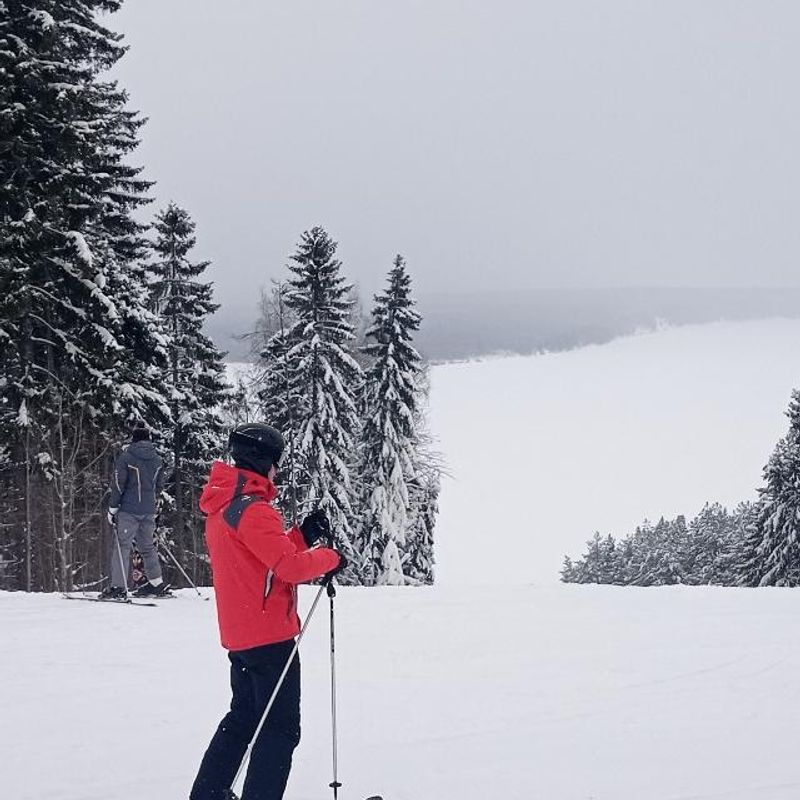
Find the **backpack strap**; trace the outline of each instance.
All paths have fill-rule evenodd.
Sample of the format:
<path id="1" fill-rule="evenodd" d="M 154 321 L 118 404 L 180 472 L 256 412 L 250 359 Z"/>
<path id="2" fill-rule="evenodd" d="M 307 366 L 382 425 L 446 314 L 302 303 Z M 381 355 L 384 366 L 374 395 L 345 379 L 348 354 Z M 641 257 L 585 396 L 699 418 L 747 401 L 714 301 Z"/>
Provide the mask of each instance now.
<path id="1" fill-rule="evenodd" d="M 237 485 L 233 499 L 223 514 L 224 521 L 233 529 L 237 531 L 245 511 L 253 504 L 259 502 L 264 502 L 263 498 L 257 495 L 240 494 L 246 483 L 246 477 L 240 474 L 237 483 Z"/>

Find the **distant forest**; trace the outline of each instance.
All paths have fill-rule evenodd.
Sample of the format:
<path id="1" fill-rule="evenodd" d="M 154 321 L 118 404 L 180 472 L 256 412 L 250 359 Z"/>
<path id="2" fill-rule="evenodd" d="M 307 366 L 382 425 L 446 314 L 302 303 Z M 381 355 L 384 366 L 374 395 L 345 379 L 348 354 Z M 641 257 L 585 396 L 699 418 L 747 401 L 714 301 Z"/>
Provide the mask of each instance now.
<path id="1" fill-rule="evenodd" d="M 528 354 L 542 350 L 555 351 L 604 342 L 644 329 L 651 329 L 661 324 L 678 325 L 716 321 L 800 316 L 800 288 L 740 289 L 665 288 L 500 290 L 485 293 L 459 291 L 455 286 L 453 292 L 419 295 L 418 307 L 426 320 L 417 337 L 418 350 L 430 361 L 456 360 L 502 353 Z M 249 342 L 238 338 L 254 327 L 258 312 L 255 301 L 249 318 L 241 309 L 221 309 L 208 325 L 208 332 L 232 362 L 249 360 Z M 362 302 L 369 306 L 370 297 L 362 296 Z"/>

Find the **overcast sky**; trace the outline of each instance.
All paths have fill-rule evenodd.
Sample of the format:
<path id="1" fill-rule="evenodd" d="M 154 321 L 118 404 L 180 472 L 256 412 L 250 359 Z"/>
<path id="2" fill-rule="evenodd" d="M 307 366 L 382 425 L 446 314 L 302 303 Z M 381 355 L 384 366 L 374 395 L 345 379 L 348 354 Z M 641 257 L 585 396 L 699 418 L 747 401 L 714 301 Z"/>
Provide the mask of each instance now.
<path id="1" fill-rule="evenodd" d="M 125 34 L 131 49 L 117 71 L 135 106 L 150 118 L 136 160 L 146 165 L 159 204 L 174 198 L 198 221 L 199 253 L 213 259 L 218 301 L 248 309 L 258 286 L 279 275 L 301 231 L 322 223 L 338 241 L 347 273 L 368 292 L 379 287 L 396 251 L 405 254 L 419 290 L 648 285 L 797 285 L 800 262 L 800 4 L 793 0 L 552 0 L 546 1 L 367 0 L 363 2 L 276 0 L 130 0 L 108 23 Z"/>

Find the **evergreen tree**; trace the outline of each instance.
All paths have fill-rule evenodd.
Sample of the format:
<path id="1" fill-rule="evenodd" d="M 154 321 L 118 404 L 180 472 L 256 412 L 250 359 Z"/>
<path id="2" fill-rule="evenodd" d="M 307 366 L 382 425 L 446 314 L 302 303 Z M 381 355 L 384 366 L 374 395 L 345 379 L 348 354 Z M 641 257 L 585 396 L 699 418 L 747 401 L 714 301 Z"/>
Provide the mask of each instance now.
<path id="1" fill-rule="evenodd" d="M 733 562 L 729 567 L 729 571 L 735 575 L 735 584 L 742 586 L 757 587 L 762 577 L 762 557 L 760 553 L 760 546 L 763 538 L 759 521 L 762 512 L 761 503 L 746 504 L 746 510 L 737 517 L 736 526 L 740 541 L 737 550 L 732 558 Z"/>
<path id="2" fill-rule="evenodd" d="M 262 291 L 260 302 L 260 315 L 254 336 L 253 351 L 256 358 L 255 383 L 260 415 L 272 425 L 282 431 L 291 430 L 294 409 L 303 399 L 297 391 L 299 380 L 292 372 L 297 365 L 287 358 L 292 345 L 290 334 L 297 320 L 286 302 L 288 284 L 275 282 L 269 291 Z"/>
<path id="3" fill-rule="evenodd" d="M 638 573 L 639 567 L 636 562 L 636 551 L 634 545 L 634 537 L 629 536 L 617 544 L 618 567 L 616 584 L 621 585 L 630 585 L 633 581 L 633 577 Z"/>
<path id="4" fill-rule="evenodd" d="M 746 565 L 751 559 L 755 553 L 755 549 L 750 550 L 753 532 L 757 530 L 758 504 L 750 502 L 741 502 L 728 517 L 728 525 L 718 558 L 717 577 L 717 584 L 726 586 L 743 585 L 741 577 Z"/>
<path id="5" fill-rule="evenodd" d="M 562 581 L 581 583 L 611 584 L 619 582 L 620 566 L 620 559 L 617 544 L 614 538 L 609 535 L 603 538 L 599 532 L 595 532 L 594 537 L 587 542 L 587 550 L 584 556 L 575 563 L 567 558 L 562 569 Z"/>
<path id="6" fill-rule="evenodd" d="M 88 559 L 84 538 L 92 520 L 99 524 L 103 475 L 116 434 L 126 421 L 140 416 L 156 425 L 170 414 L 157 380 L 164 355 L 155 318 L 146 310 L 146 290 L 138 261 L 144 253 L 143 229 L 131 213 L 145 201 L 148 184 L 140 178 L 140 169 L 125 164 L 125 158 L 136 146 L 141 117 L 126 108 L 126 94 L 113 82 L 99 79 L 125 52 L 119 37 L 97 22 L 97 11 L 114 11 L 121 5 L 113 0 L 40 0 L 34 4 L 10 0 L 0 5 L 0 288 L 0 371 L 4 376 L 0 420 L 16 471 L 16 482 L 23 500 L 18 525 L 24 548 L 24 587 L 69 588 Z"/>
<path id="7" fill-rule="evenodd" d="M 633 534 L 626 539 L 626 557 L 624 574 L 626 585 L 636 585 L 641 580 L 652 540 L 652 526 L 649 520 L 644 520 L 641 526 L 637 526 Z"/>
<path id="8" fill-rule="evenodd" d="M 638 574 L 634 580 L 634 585 L 649 586 L 671 585 L 683 582 L 683 574 L 681 566 L 681 553 L 683 552 L 687 529 L 684 517 L 680 516 L 672 523 L 662 517 L 654 528 L 643 528 L 644 535 L 643 544 L 646 553 Z"/>
<path id="9" fill-rule="evenodd" d="M 287 451 L 284 455 L 281 471 L 284 479 L 285 490 L 278 500 L 282 511 L 293 524 L 298 522 L 300 499 L 302 495 L 301 476 L 298 462 L 296 436 L 300 420 L 308 416 L 308 406 L 299 359 L 290 355 L 294 342 L 292 336 L 297 320 L 292 310 L 287 304 L 286 296 L 289 288 L 287 284 L 276 284 L 269 293 L 263 293 L 261 301 L 261 317 L 258 324 L 257 339 L 258 364 L 256 378 L 258 404 L 260 417 L 284 433 L 287 440 Z"/>
<path id="10" fill-rule="evenodd" d="M 795 390 L 792 395 L 787 413 L 790 423 L 788 434 L 779 441 L 764 471 L 765 486 L 760 490 L 760 512 L 757 524 L 759 540 L 754 560 L 749 565 L 759 585 L 796 586 L 800 583 L 800 544 L 797 539 L 800 528 L 800 391 Z"/>
<path id="11" fill-rule="evenodd" d="M 164 376 L 164 385 L 170 399 L 173 420 L 165 436 L 172 459 L 172 488 L 173 504 L 168 520 L 177 554 L 194 581 L 207 579 L 209 575 L 197 571 L 206 564 L 203 542 L 203 521 L 197 509 L 200 490 L 207 476 L 211 462 L 223 451 L 225 434 L 221 411 L 228 390 L 222 354 L 203 332 L 204 324 L 219 307 L 212 301 L 212 285 L 201 279 L 210 262 L 189 260 L 196 242 L 195 225 L 188 212 L 171 202 L 157 217 L 154 225 L 157 236 L 153 249 L 155 260 L 149 264 L 151 305 L 163 322 L 168 334 L 168 368 Z"/>
<path id="12" fill-rule="evenodd" d="M 569 583 L 575 583 L 579 582 L 577 579 L 577 567 L 569 556 L 565 556 L 560 574 L 562 582 Z"/>
<path id="13" fill-rule="evenodd" d="M 729 539 L 732 532 L 732 521 L 727 511 L 719 503 L 707 504 L 689 526 L 690 534 L 687 540 L 691 551 L 684 565 L 684 572 L 687 576 L 685 582 L 697 585 L 708 585 L 723 583 L 723 561 L 730 547 Z"/>
<path id="14" fill-rule="evenodd" d="M 296 459 L 296 480 L 300 489 L 300 502 L 306 509 L 321 508 L 328 514 L 339 545 L 354 564 L 343 577 L 347 580 L 355 580 L 357 560 L 353 547 L 354 529 L 354 488 L 351 480 L 357 436 L 360 430 L 360 420 L 355 400 L 364 374 L 349 350 L 355 334 L 350 320 L 352 288 L 341 274 L 341 263 L 335 256 L 337 244 L 320 226 L 303 233 L 289 268 L 292 274 L 286 294 L 286 305 L 296 320 L 288 332 L 290 347 L 286 357 L 290 363 L 290 396 L 298 399 L 293 428 L 289 432 Z"/>
<path id="15" fill-rule="evenodd" d="M 433 438 L 428 429 L 426 411 L 429 388 L 428 369 L 423 369 L 418 377 L 418 399 L 415 425 L 414 458 L 414 475 L 408 483 L 410 504 L 407 543 L 408 560 L 403 567 L 407 580 L 422 584 L 432 584 L 434 579 L 434 529 L 438 512 L 438 500 L 444 468 L 441 454 L 435 450 Z"/>
<path id="16" fill-rule="evenodd" d="M 363 481 L 364 524 L 358 550 L 364 554 L 363 577 L 368 584 L 405 584 L 404 565 L 411 557 L 410 544 L 427 545 L 426 538 L 409 540 L 411 497 L 410 485 L 416 479 L 418 467 L 415 449 L 418 440 L 415 424 L 418 414 L 419 382 L 421 360 L 411 341 L 421 322 L 411 297 L 411 280 L 402 257 L 398 255 L 390 272 L 385 292 L 376 296 L 371 325 L 367 332 L 369 343 L 363 349 L 374 360 L 366 375 L 364 400 L 365 416 L 362 438 L 362 463 L 359 471 Z M 426 531 L 424 526 L 415 530 L 415 535 Z"/>

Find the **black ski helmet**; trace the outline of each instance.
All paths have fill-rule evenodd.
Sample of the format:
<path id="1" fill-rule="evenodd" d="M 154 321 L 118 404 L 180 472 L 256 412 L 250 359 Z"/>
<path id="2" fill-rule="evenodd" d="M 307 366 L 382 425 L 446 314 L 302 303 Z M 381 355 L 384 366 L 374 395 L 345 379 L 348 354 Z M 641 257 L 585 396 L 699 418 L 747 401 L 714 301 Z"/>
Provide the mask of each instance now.
<path id="1" fill-rule="evenodd" d="M 144 421 L 139 420 L 135 422 L 131 431 L 131 437 L 133 442 L 144 441 L 148 441 L 152 439 L 152 435 L 150 429 Z"/>
<path id="2" fill-rule="evenodd" d="M 278 430 L 268 425 L 261 423 L 246 423 L 236 427 L 229 436 L 229 450 L 236 466 L 256 472 L 262 475 L 267 476 L 271 467 L 278 465 L 285 446 L 284 439 Z"/>

